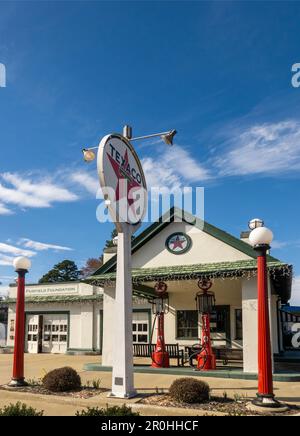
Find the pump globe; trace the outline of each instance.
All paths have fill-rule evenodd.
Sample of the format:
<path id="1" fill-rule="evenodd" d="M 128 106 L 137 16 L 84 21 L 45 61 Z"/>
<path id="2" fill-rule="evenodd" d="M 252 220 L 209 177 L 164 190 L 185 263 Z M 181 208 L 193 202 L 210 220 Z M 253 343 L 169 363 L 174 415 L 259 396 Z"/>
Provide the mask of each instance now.
<path id="1" fill-rule="evenodd" d="M 261 245 L 270 245 L 273 240 L 273 232 L 269 229 L 265 227 L 257 227 L 250 233 L 249 238 L 250 243 L 253 247 Z"/>
<path id="2" fill-rule="evenodd" d="M 18 257 L 14 259 L 13 264 L 14 267 L 16 271 L 24 270 L 28 272 L 31 267 L 31 263 L 30 259 L 29 259 L 25 257 Z"/>

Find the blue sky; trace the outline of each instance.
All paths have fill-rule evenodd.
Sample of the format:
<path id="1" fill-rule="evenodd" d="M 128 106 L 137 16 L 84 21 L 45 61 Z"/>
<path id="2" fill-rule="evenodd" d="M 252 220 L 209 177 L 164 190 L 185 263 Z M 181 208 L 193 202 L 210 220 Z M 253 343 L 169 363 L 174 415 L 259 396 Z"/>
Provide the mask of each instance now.
<path id="1" fill-rule="evenodd" d="M 173 128 L 178 130 L 175 148 L 166 148 L 160 143 L 149 143 L 137 148 L 146 168 L 148 184 L 205 186 L 205 219 L 237 236 L 251 217 L 262 217 L 275 234 L 273 255 L 295 265 L 295 302 L 300 303 L 299 215 L 300 123 L 300 89 L 291 86 L 292 64 L 300 62 L 299 43 L 300 4 L 296 2 L 199 2 L 177 1 L 45 2 L 2 2 L 0 6 L 0 62 L 6 66 L 7 86 L 0 89 L 0 136 L 1 150 L 0 173 L 0 278 L 2 293 L 14 274 L 10 261 L 15 254 L 22 253 L 31 255 L 33 267 L 28 280 L 34 282 L 60 259 L 72 258 L 81 266 L 88 257 L 99 256 L 113 226 L 97 223 L 95 191 L 97 187 L 96 166 L 82 163 L 81 150 L 82 146 L 95 146 L 105 134 L 120 130 L 125 123 L 133 124 L 135 136 Z"/>

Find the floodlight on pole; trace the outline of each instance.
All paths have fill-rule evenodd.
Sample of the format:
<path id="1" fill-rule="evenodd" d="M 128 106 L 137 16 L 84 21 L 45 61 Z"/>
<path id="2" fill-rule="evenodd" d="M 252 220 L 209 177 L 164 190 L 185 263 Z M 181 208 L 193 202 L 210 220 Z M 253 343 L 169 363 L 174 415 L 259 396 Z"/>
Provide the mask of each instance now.
<path id="1" fill-rule="evenodd" d="M 133 141 L 150 139 L 156 137 L 160 137 L 162 141 L 164 141 L 166 145 L 170 145 L 171 146 L 173 145 L 174 137 L 177 133 L 178 132 L 174 129 L 173 129 L 169 131 L 163 132 L 147 135 L 132 138 L 132 127 L 126 124 L 123 128 L 123 136 L 132 142 Z M 96 156 L 95 152 L 92 150 L 95 150 L 99 148 L 97 147 L 91 147 L 89 148 L 85 148 L 82 150 L 83 156 L 85 162 L 89 163 L 95 160 Z"/>

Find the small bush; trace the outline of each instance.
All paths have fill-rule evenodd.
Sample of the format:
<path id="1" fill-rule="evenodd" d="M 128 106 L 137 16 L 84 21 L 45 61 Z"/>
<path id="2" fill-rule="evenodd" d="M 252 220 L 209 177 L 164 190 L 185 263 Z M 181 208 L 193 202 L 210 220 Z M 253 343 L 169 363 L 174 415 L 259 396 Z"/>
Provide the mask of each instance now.
<path id="1" fill-rule="evenodd" d="M 209 385 L 205 382 L 191 378 L 181 378 L 174 381 L 169 389 L 169 393 L 172 398 L 177 401 L 181 403 L 200 403 L 205 401 L 209 399 L 209 394 L 210 390 Z"/>
<path id="2" fill-rule="evenodd" d="M 44 377 L 42 381 L 44 387 L 50 391 L 55 392 L 65 392 L 74 390 L 78 390 L 81 386 L 81 379 L 77 372 L 73 368 L 67 367 L 56 369 L 47 373 Z"/>
<path id="3" fill-rule="evenodd" d="M 91 408 L 89 407 L 85 410 L 76 412 L 76 416 L 137 416 L 141 415 L 137 412 L 136 413 L 132 411 L 132 409 L 124 404 L 122 407 L 116 406 L 109 407 L 107 404 L 106 408 Z"/>
<path id="4" fill-rule="evenodd" d="M 38 411 L 35 409 L 31 407 L 26 405 L 25 403 L 18 402 L 15 404 L 11 404 L 1 409 L 0 410 L 0 416 L 43 416 L 43 411 Z"/>

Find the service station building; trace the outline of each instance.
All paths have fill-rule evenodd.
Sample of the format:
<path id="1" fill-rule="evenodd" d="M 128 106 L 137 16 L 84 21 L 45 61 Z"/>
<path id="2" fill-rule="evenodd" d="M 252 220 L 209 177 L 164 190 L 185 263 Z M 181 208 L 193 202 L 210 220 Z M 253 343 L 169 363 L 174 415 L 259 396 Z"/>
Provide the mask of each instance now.
<path id="1" fill-rule="evenodd" d="M 134 344 L 147 344 L 156 341 L 156 333 L 152 334 L 153 316 L 150 301 L 154 295 L 154 286 L 160 280 L 168 285 L 169 303 L 168 312 L 165 316 L 165 340 L 167 344 L 177 344 L 183 349 L 198 342 L 201 335 L 201 317 L 196 308 L 195 298 L 199 279 L 209 279 L 213 284 L 211 289 L 215 294 L 216 304 L 215 311 L 211 316 L 211 330 L 214 348 L 240 350 L 241 362 L 245 372 L 257 372 L 257 296 L 256 253 L 247 241 L 248 233 L 242 233 L 242 240 L 231 235 L 178 209 L 173 208 L 134 239 L 132 249 L 133 317 L 132 331 Z M 104 264 L 96 273 L 82 282 L 26 286 L 26 321 L 25 350 L 30 353 L 102 353 L 102 366 L 111 366 L 113 348 L 115 280 L 116 276 L 116 255 L 113 247 L 104 253 Z M 270 317 L 273 353 L 278 355 L 283 349 L 280 311 L 281 305 L 287 303 L 291 296 L 292 267 L 269 255 L 268 262 Z M 16 286 L 11 285 L 9 293 L 8 333 L 7 346 L 13 346 L 14 338 Z"/>

